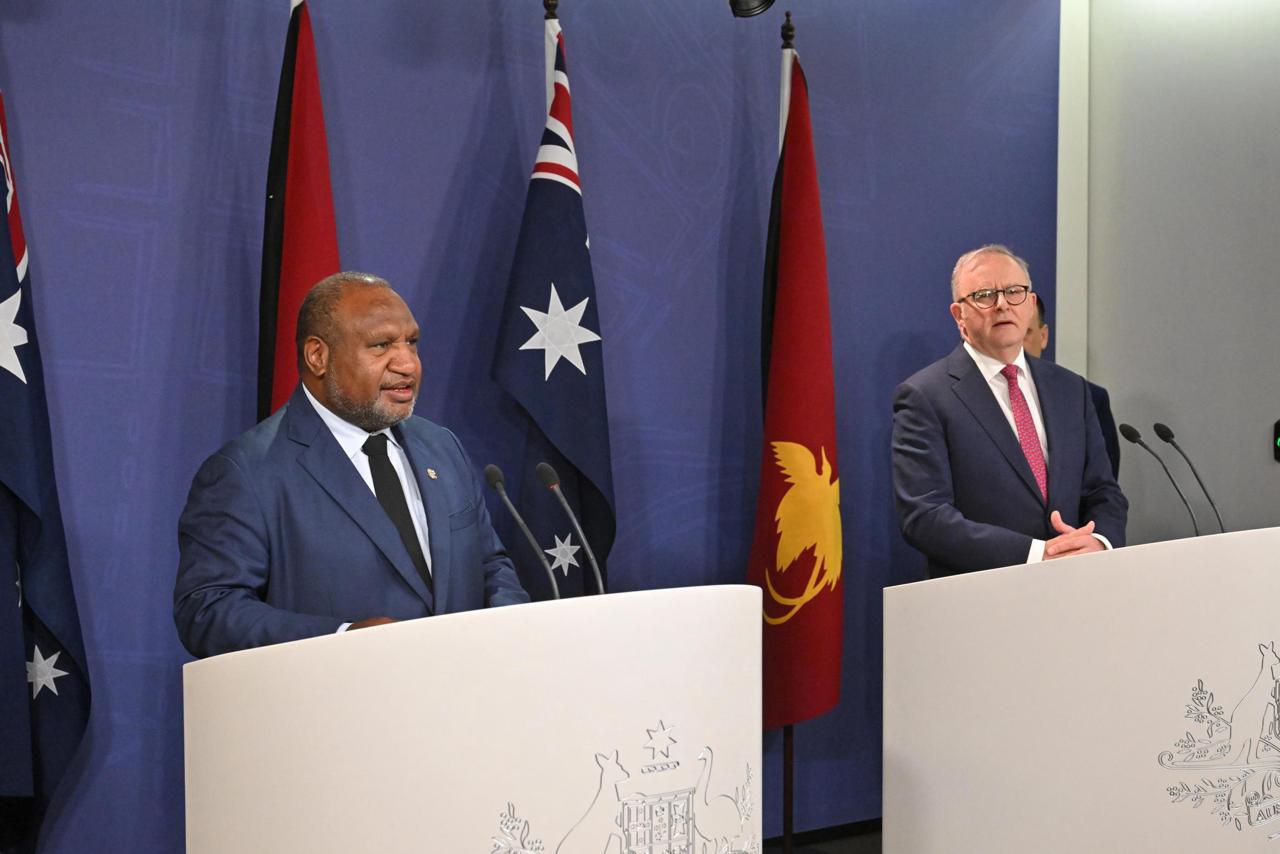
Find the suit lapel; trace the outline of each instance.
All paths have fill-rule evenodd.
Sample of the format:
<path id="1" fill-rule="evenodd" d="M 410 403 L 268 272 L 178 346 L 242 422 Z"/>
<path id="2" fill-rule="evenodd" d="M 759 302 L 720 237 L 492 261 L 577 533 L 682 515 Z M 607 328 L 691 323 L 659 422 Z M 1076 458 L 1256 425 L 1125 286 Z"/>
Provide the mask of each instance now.
<path id="1" fill-rule="evenodd" d="M 970 356 L 961 345 L 948 357 L 948 371 L 956 381 L 953 391 L 968 409 L 1037 500 L 1043 502 L 1039 487 L 1017 437 L 1000 407 L 991 388 Z"/>
<path id="2" fill-rule="evenodd" d="M 445 613 L 450 573 L 451 531 L 446 491 L 441 482 L 425 476 L 434 459 L 427 447 L 412 430 L 406 429 L 406 421 L 393 428 L 393 432 L 404 448 L 421 495 L 427 519 L 432 578 L 435 600 L 439 604 L 436 613 Z"/>
<path id="3" fill-rule="evenodd" d="M 287 415 L 289 421 L 288 434 L 292 440 L 307 446 L 298 458 L 301 465 L 349 516 L 391 563 L 397 572 L 434 613 L 434 603 L 405 548 L 394 525 L 352 463 L 343 453 L 341 447 L 302 393 L 300 385 L 289 404 Z"/>

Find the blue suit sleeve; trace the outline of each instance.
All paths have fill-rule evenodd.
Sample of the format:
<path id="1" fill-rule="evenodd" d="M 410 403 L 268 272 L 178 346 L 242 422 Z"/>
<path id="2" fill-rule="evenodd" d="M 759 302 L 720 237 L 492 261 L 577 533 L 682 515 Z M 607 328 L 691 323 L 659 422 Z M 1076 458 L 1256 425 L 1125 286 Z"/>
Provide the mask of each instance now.
<path id="1" fill-rule="evenodd" d="M 194 656 L 201 657 L 336 632 L 342 621 L 334 618 L 296 613 L 273 607 L 265 601 L 271 553 L 266 517 L 247 477 L 234 460 L 220 453 L 208 459 L 197 473 L 179 523 L 179 564 L 174 594 L 174 620 L 182 643 Z"/>
<path id="2" fill-rule="evenodd" d="M 506 549 L 493 526 L 491 518 L 483 498 L 482 485 L 470 458 L 455 435 L 449 431 L 461 457 L 466 471 L 470 472 L 472 492 L 478 515 L 476 529 L 479 540 L 479 552 L 484 576 L 485 598 L 485 607 L 493 607 L 530 602 L 530 598 L 519 580 L 518 575 Z"/>
<path id="3" fill-rule="evenodd" d="M 905 382 L 895 390 L 893 401 L 892 464 L 894 494 L 904 539 L 936 565 L 942 565 L 959 572 L 1020 564 L 1026 562 L 1032 538 L 1010 529 L 965 518 L 955 504 L 947 440 L 943 426 L 926 394 Z"/>

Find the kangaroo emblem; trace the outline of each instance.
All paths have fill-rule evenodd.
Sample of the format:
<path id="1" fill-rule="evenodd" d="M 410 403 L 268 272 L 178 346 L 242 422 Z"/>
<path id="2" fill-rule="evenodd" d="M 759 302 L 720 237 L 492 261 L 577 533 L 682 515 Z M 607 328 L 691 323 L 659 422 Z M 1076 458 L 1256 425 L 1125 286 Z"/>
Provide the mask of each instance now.
<path id="1" fill-rule="evenodd" d="M 618 841 L 617 851 L 623 849 L 622 829 L 619 823 L 621 796 L 617 787 L 631 775 L 620 765 L 616 749 L 611 755 L 596 752 L 595 759 L 600 769 L 598 788 L 591 803 L 582 817 L 568 832 L 556 849 L 556 854 L 607 854 L 613 847 L 614 839 Z"/>
<path id="2" fill-rule="evenodd" d="M 1273 640 L 1269 645 L 1257 645 L 1261 658 L 1258 674 L 1254 682 L 1233 710 L 1230 718 L 1232 739 L 1241 739 L 1242 746 L 1237 762 L 1242 764 L 1262 759 L 1263 737 L 1280 735 L 1280 726 L 1277 722 L 1277 686 L 1280 682 L 1280 659 Z"/>

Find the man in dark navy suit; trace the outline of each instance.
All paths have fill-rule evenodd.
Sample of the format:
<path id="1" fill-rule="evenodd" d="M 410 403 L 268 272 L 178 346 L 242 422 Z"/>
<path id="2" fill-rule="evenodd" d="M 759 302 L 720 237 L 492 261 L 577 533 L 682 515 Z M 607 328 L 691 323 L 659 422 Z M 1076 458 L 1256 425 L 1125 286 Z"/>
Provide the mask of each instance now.
<path id="1" fill-rule="evenodd" d="M 1118 432 L 1110 406 L 1109 395 L 1105 388 L 1086 379 L 1106 445 L 1107 452 L 1111 465 L 1113 474 L 1117 479 L 1120 461 L 1120 446 Z M 1048 345 L 1050 331 L 1045 303 L 1037 294 L 1035 299 L 1036 315 L 1024 339 L 1023 347 L 1028 356 L 1041 358 L 1044 350 Z"/>
<path id="2" fill-rule="evenodd" d="M 927 557 L 929 575 L 937 576 L 1054 559 L 1123 545 L 1128 503 L 1114 478 L 1088 387 L 1083 378 L 1057 365 L 1025 356 L 1022 342 L 1031 322 L 1036 299 L 1026 263 L 1004 246 L 987 245 L 961 256 L 953 270 L 951 314 L 964 341 L 951 354 L 908 378 L 894 391 L 892 451 L 894 491 L 904 538 Z"/>
<path id="3" fill-rule="evenodd" d="M 209 458 L 197 473 L 179 524 L 180 559 L 175 590 L 175 621 L 182 643 L 197 657 L 425 616 L 529 601 L 489 519 L 477 476 L 456 437 L 448 430 L 413 414 L 422 371 L 417 351 L 419 328 L 404 301 L 383 280 L 362 273 L 341 273 L 321 281 L 307 295 L 299 311 L 296 341 L 301 382 L 286 406 Z"/>

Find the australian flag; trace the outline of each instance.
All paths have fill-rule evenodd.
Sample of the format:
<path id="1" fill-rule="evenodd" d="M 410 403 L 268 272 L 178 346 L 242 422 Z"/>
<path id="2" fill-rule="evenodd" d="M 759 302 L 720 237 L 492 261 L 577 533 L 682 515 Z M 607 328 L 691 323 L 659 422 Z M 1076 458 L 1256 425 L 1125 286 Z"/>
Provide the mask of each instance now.
<path id="1" fill-rule="evenodd" d="M 516 454 L 519 470 L 508 480 L 508 489 L 539 543 L 563 593 L 597 592 L 586 546 L 592 550 L 602 571 L 615 536 L 611 461 L 603 367 L 603 345 L 573 133 L 570 88 L 565 70 L 564 43 L 558 19 L 548 18 L 545 31 L 552 89 L 548 114 L 529 186 L 524 216 L 501 320 L 493 376 L 527 416 L 523 454 Z M 550 586 L 536 556 L 519 535 L 503 537 L 514 553 L 524 582 L 536 599 L 549 597 Z M 539 461 L 549 462 L 557 471 L 564 494 L 581 520 L 587 543 L 580 543 L 561 507 L 534 474 Z"/>
<path id="2" fill-rule="evenodd" d="M 8 226 L 0 237 L 0 851 L 32 851 L 46 807 L 70 763 L 86 729 L 90 705 L 90 686 L 55 482 L 43 373 L 36 335 L 26 247 L 22 229 L 3 104 L 0 97 L 0 165 L 3 169 Z"/>

